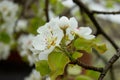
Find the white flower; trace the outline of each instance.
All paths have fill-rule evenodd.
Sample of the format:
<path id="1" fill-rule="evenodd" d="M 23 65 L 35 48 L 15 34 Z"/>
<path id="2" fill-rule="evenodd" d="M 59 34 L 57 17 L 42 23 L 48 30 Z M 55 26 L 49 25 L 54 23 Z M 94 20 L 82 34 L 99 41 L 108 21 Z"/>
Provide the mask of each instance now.
<path id="1" fill-rule="evenodd" d="M 39 34 L 34 38 L 32 43 L 33 47 L 33 53 L 39 54 L 39 59 L 42 60 L 47 60 L 49 53 L 51 53 L 57 45 L 58 47 L 64 35 L 62 30 L 60 29 L 55 20 L 51 20 L 51 21 L 38 29 L 37 31 Z"/>
<path id="2" fill-rule="evenodd" d="M 10 53 L 10 45 L 5 44 L 1 42 L 0 43 L 0 60 L 5 60 L 9 57 Z"/>
<path id="3" fill-rule="evenodd" d="M 28 35 L 21 35 L 19 39 L 18 38 L 19 49 L 18 47 L 20 54 L 20 56 L 23 57 L 27 57 L 27 59 L 29 62 L 30 66 L 34 64 L 36 60 L 35 54 L 34 56 L 30 50 L 32 47 L 32 43 L 31 45 L 32 41 L 32 40 L 34 36 L 31 34 Z"/>
<path id="4" fill-rule="evenodd" d="M 21 20 L 18 20 L 16 28 L 17 33 L 18 32 L 22 30 L 25 30 L 27 27 L 27 22 L 28 24 L 27 20 L 23 19 L 19 19 Z"/>
<path id="5" fill-rule="evenodd" d="M 0 2 L 0 13 L 2 13 L 2 16 L 5 21 L 9 21 L 15 17 L 18 10 L 18 5 L 13 3 L 12 1 L 4 0 Z"/>
<path id="6" fill-rule="evenodd" d="M 76 34 L 80 37 L 90 40 L 96 37 L 93 35 L 91 35 L 92 31 L 89 27 L 80 27 L 78 28 L 77 28 L 74 30 Z"/>
<path id="7" fill-rule="evenodd" d="M 38 72 L 34 69 L 33 69 L 30 75 L 23 80 L 41 80 L 41 76 L 39 72 Z"/>
<path id="8" fill-rule="evenodd" d="M 66 44 L 68 44 L 73 40 L 75 35 L 72 33 L 75 31 L 72 31 L 78 27 L 78 23 L 76 19 L 73 17 L 69 19 L 66 17 L 64 16 L 60 18 L 59 21 L 59 27 L 64 30 L 65 30 L 66 34 L 64 35 L 67 37 Z"/>
<path id="9" fill-rule="evenodd" d="M 3 30 L 7 32 L 8 34 L 12 34 L 14 30 L 15 24 L 17 17 L 16 17 L 18 10 L 18 5 L 13 3 L 12 1 L 5 0 L 1 0 L 3 1 L 0 1 L 0 12 L 1 16 L 0 16 L 3 21 L 3 22 L 0 26 L 0 31 L 4 31 Z"/>

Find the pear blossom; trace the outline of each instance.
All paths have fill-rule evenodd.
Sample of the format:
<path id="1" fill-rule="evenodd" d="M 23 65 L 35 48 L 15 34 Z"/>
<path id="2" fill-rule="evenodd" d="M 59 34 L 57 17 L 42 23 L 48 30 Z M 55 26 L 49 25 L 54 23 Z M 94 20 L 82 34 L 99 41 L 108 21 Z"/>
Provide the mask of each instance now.
<path id="1" fill-rule="evenodd" d="M 76 34 L 80 37 L 84 38 L 88 40 L 90 40 L 96 37 L 90 33 L 92 33 L 92 30 L 88 27 L 80 27 L 78 28 L 77 28 L 74 30 Z"/>
<path id="2" fill-rule="evenodd" d="M 17 17 L 16 17 L 19 7 L 19 6 L 11 1 L 7 0 L 3 0 L 1 1 L 0 2 L 0 13 L 1 15 L 0 16 L 3 22 L 1 23 L 0 24 L 1 28 L 0 26 L 0 31 L 4 31 L 3 30 L 7 32 L 8 34 L 12 34 L 14 30 L 16 19 L 17 21 Z"/>
<path id="3" fill-rule="evenodd" d="M 78 23 L 76 19 L 73 17 L 69 19 L 66 17 L 64 16 L 60 18 L 59 25 L 61 28 L 62 29 L 66 29 L 66 36 L 67 36 L 69 41 L 66 42 L 68 43 L 72 40 L 73 40 L 75 35 L 79 35 L 78 36 L 89 40 L 94 38 L 96 36 L 92 35 L 91 36 L 92 30 L 88 27 L 78 27 Z"/>
<path id="4" fill-rule="evenodd" d="M 17 33 L 18 32 L 22 30 L 24 31 L 27 27 L 28 22 L 26 21 L 28 20 L 23 19 L 19 19 L 21 20 L 18 20 L 16 28 Z"/>
<path id="5" fill-rule="evenodd" d="M 33 69 L 29 76 L 24 78 L 24 80 L 42 80 L 41 77 L 40 73 L 34 69 Z"/>
<path id="6" fill-rule="evenodd" d="M 18 10 L 18 5 L 13 3 L 13 2 L 8 0 L 4 0 L 0 2 L 0 13 L 2 14 L 2 18 L 6 21 L 10 21 L 11 19 L 15 18 L 16 14 Z"/>
<path id="7" fill-rule="evenodd" d="M 21 35 L 18 40 L 19 49 L 18 47 L 20 54 L 21 57 L 26 57 L 28 61 L 30 66 L 31 66 L 35 63 L 36 59 L 35 55 L 32 54 L 32 51 L 29 50 L 32 48 L 32 43 L 31 45 L 32 41 L 32 40 L 34 36 L 35 35 L 30 34 L 28 35 Z"/>
<path id="8" fill-rule="evenodd" d="M 9 57 L 10 53 L 10 45 L 2 43 L 1 41 L 0 43 L 0 60 L 5 60 Z"/>
<path id="9" fill-rule="evenodd" d="M 72 31 L 78 27 L 78 23 L 76 19 L 73 17 L 69 19 L 66 17 L 64 16 L 60 18 L 59 21 L 59 27 L 64 30 L 65 30 L 66 35 L 65 33 L 65 35 L 67 39 L 66 42 L 66 44 L 68 44 L 73 40 L 75 35 L 72 33 L 75 31 Z"/>
<path id="10" fill-rule="evenodd" d="M 43 26 L 40 26 L 42 27 L 38 28 L 37 32 L 40 33 L 33 39 L 32 46 L 33 44 L 33 49 L 32 50 L 34 54 L 39 54 L 39 60 L 47 60 L 49 53 L 51 53 L 57 45 L 58 47 L 64 35 L 63 32 L 57 24 L 55 20 L 51 20 L 51 21 Z"/>

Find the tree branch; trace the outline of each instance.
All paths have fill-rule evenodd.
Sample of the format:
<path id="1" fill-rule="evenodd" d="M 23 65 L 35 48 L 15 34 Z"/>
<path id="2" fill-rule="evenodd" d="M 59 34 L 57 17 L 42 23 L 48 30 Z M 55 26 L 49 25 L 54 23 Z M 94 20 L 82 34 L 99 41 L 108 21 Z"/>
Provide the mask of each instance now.
<path id="1" fill-rule="evenodd" d="M 94 10 L 90 12 L 93 14 L 98 14 L 111 15 L 115 15 L 120 14 L 120 11 L 116 11 L 115 13 L 115 11 L 111 12 L 100 11 L 96 11 Z"/>
<path id="2" fill-rule="evenodd" d="M 120 55 L 120 50 L 116 53 L 118 54 L 116 54 L 109 60 L 107 64 L 103 70 L 103 71 L 100 76 L 98 80 L 103 80 L 103 79 L 108 71 L 117 60 L 119 59 Z"/>
<path id="3" fill-rule="evenodd" d="M 76 64 L 86 69 L 93 70 L 93 71 L 102 72 L 103 70 L 103 68 L 100 68 L 92 66 L 86 64 L 81 62 L 81 61 L 77 59 L 69 63 L 72 64 Z"/>
<path id="4" fill-rule="evenodd" d="M 91 20 L 94 25 L 95 25 L 97 29 L 97 33 L 95 34 L 101 34 L 113 45 L 117 52 L 118 47 L 119 48 L 111 38 L 104 32 L 96 20 L 92 12 L 79 0 L 73 0 L 73 2 L 77 4 L 79 7 L 80 9 L 81 7 Z"/>
<path id="5" fill-rule="evenodd" d="M 49 22 L 49 0 L 45 0 L 45 7 L 44 11 L 45 9 L 46 21 Z"/>

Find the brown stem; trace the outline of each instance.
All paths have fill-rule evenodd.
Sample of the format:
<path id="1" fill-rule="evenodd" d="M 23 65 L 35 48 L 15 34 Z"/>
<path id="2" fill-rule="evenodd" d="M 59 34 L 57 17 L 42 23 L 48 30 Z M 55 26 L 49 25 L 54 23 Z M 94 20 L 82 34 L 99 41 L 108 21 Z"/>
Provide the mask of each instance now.
<path id="1" fill-rule="evenodd" d="M 86 64 L 81 62 L 81 61 L 77 59 L 69 63 L 72 64 L 76 64 L 86 69 L 93 70 L 93 71 L 102 72 L 103 70 L 103 68 L 100 68 L 92 66 Z"/>

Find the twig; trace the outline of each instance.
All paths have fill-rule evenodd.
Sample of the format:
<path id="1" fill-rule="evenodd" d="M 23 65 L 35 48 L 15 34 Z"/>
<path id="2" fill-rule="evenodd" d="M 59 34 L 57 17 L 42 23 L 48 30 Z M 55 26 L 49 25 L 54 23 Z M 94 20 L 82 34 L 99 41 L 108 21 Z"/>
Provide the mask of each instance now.
<path id="1" fill-rule="evenodd" d="M 45 0 L 45 9 L 46 21 L 49 22 L 49 0 Z"/>
<path id="2" fill-rule="evenodd" d="M 111 15 L 115 15 L 120 14 L 120 11 L 115 11 L 117 12 L 113 11 L 115 12 L 110 12 L 100 11 L 96 11 L 94 10 L 90 12 L 93 14 L 98 14 Z"/>
<path id="3" fill-rule="evenodd" d="M 86 64 L 81 62 L 81 61 L 77 59 L 69 63 L 72 64 L 76 64 L 86 69 L 93 70 L 93 71 L 102 72 L 103 70 L 103 68 L 100 68 L 92 66 Z"/>
<path id="4" fill-rule="evenodd" d="M 97 80 L 103 80 L 103 79 L 108 71 L 115 62 L 119 59 L 120 55 L 120 50 L 116 53 L 118 54 L 116 54 L 109 60 L 107 65 L 105 67 L 103 71 L 99 77 L 99 79 Z"/>
<path id="5" fill-rule="evenodd" d="M 98 58 L 100 58 L 103 62 L 106 66 L 107 64 L 107 59 L 103 56 L 100 55 L 97 51 L 98 50 L 93 49 L 93 51 L 97 57 Z M 114 73 L 114 69 L 113 66 L 111 66 L 110 71 L 110 76 L 111 80 L 116 80 L 115 77 Z"/>
<path id="6" fill-rule="evenodd" d="M 97 30 L 97 34 L 102 34 L 109 42 L 110 40 L 110 42 L 114 47 L 116 50 L 116 52 L 118 48 L 119 48 L 111 38 L 104 32 L 96 20 L 94 16 L 90 10 L 79 0 L 74 0 L 72 1 L 78 5 L 78 6 L 84 10 L 84 11 L 88 16 L 91 20 L 94 25 L 96 26 Z"/>

